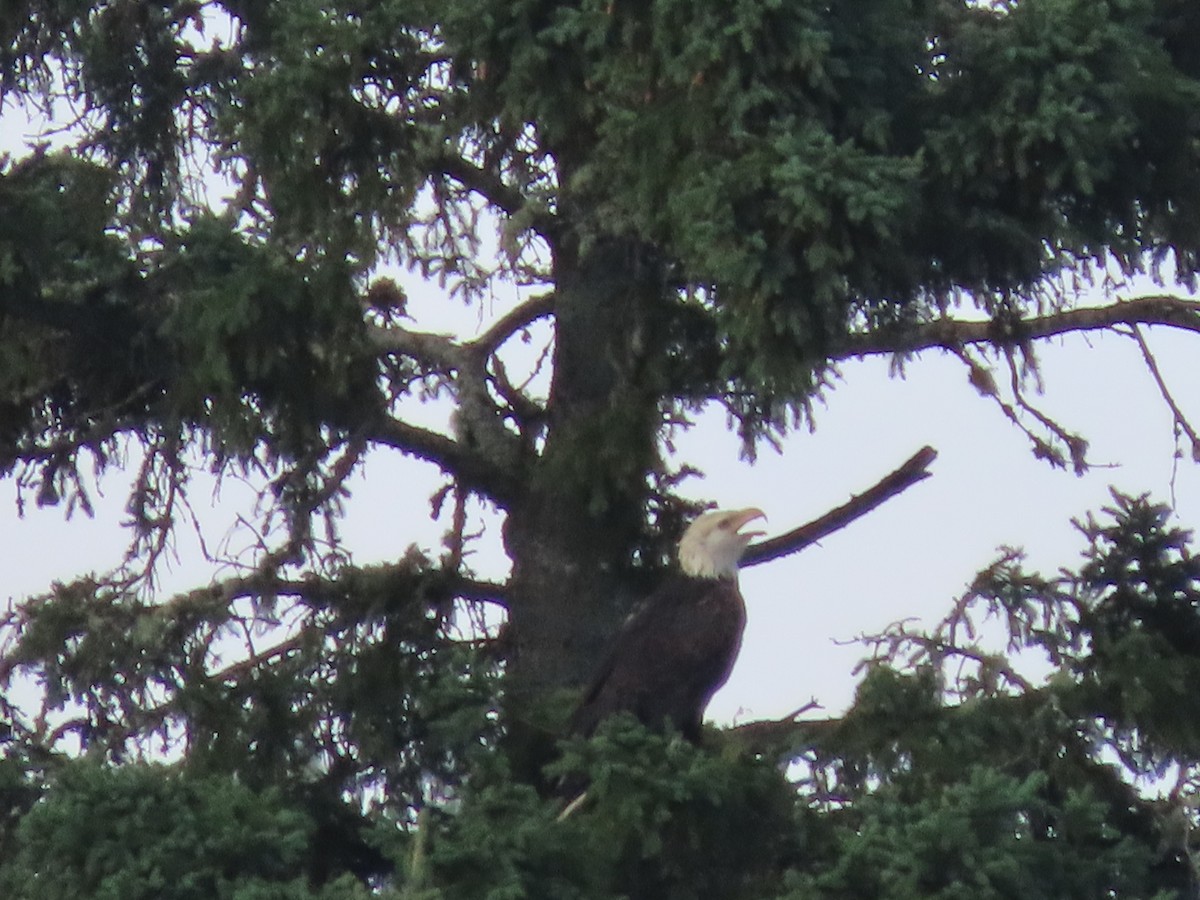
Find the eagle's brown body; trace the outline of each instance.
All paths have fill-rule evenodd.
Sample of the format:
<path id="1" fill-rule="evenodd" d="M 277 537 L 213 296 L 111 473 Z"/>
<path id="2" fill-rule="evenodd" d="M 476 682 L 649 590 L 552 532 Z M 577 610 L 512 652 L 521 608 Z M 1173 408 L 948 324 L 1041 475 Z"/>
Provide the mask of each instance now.
<path id="1" fill-rule="evenodd" d="M 695 742 L 699 737 L 703 713 L 714 693 L 727 681 L 740 649 L 746 620 L 745 606 L 736 581 L 737 562 L 754 533 L 738 533 L 749 520 L 763 516 L 758 509 L 705 513 L 689 528 L 680 544 L 680 572 L 672 575 L 634 611 L 621 630 L 584 693 L 571 721 L 571 733 L 589 737 L 606 717 L 627 711 L 650 729 L 674 728 Z"/>
<path id="2" fill-rule="evenodd" d="M 584 695 L 572 719 L 571 732 L 589 737 L 602 720 L 621 711 L 629 712 L 650 729 L 662 730 L 666 724 L 693 740 L 698 739 L 703 712 L 714 693 L 728 678 L 740 648 L 746 619 L 744 604 L 735 580 L 700 578 L 678 575 L 667 580 L 627 621 Z"/>

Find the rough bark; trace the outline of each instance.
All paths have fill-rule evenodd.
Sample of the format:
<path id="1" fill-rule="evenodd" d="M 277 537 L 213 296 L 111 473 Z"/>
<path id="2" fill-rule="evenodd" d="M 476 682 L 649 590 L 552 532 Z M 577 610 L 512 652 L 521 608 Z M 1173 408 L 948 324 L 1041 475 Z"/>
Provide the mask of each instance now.
<path id="1" fill-rule="evenodd" d="M 559 247 L 556 256 L 556 345 L 546 441 L 523 494 L 510 508 L 504 539 L 514 564 L 509 596 L 508 690 L 516 703 L 583 682 L 640 591 L 631 565 L 630 550 L 638 543 L 647 491 L 646 473 L 654 459 L 659 415 L 654 369 L 658 317 L 666 290 L 659 262 L 641 246 L 620 239 Z"/>

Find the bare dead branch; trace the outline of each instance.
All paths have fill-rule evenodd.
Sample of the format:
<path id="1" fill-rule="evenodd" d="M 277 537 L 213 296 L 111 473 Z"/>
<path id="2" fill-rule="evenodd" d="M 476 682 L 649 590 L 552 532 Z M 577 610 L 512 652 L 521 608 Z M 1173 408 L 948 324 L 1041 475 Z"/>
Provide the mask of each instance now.
<path id="1" fill-rule="evenodd" d="M 936 458 L 937 452 L 931 447 L 925 446 L 898 468 L 861 494 L 852 496 L 848 502 L 813 521 L 774 538 L 751 545 L 741 560 L 741 567 L 747 567 L 771 561 L 800 551 L 828 535 L 844 527 L 915 484 L 931 476 L 928 468 Z"/>
<path id="2" fill-rule="evenodd" d="M 722 737 L 728 739 L 745 750 L 775 759 L 789 761 L 797 755 L 800 748 L 811 747 L 837 728 L 843 721 L 839 718 L 811 719 L 799 719 L 802 713 L 821 708 L 814 700 L 797 710 L 776 720 L 760 720 L 739 725 L 722 732 Z"/>

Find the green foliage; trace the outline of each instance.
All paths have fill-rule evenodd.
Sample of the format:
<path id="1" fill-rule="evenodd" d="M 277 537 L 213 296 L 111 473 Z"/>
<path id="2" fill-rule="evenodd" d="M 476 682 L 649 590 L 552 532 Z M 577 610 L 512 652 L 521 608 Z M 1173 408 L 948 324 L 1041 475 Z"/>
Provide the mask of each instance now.
<path id="1" fill-rule="evenodd" d="M 1200 92 L 1187 42 L 1176 38 L 1187 15 L 1161 0 L 1041 0 L 1000 9 L 952 0 L 877 0 L 850 10 L 825 3 L 766 0 L 659 0 L 653 4 L 480 0 L 433 5 L 417 0 L 366 3 L 148 4 L 119 0 L 88 16 L 89 4 L 33 2 L 3 26 L 12 46 L 0 60 L 7 89 L 31 96 L 48 89 L 34 74 L 61 56 L 78 76 L 72 86 L 97 113 L 94 143 L 126 185 L 121 218 L 142 228 L 205 204 L 189 195 L 182 161 L 197 148 L 209 149 L 232 179 L 245 178 L 252 227 L 293 257 L 363 269 L 398 244 L 410 263 L 474 292 L 484 287 L 484 224 L 469 195 L 476 190 L 511 218 L 499 240 L 509 247 L 569 237 L 583 250 L 613 236 L 637 240 L 671 263 L 674 281 L 704 291 L 720 354 L 718 383 L 750 434 L 803 408 L 828 357 L 862 319 L 902 329 L 966 292 L 988 311 L 1044 278 L 1112 252 L 1130 270 L 1172 253 L 1182 278 L 1194 274 L 1200 238 L 1193 110 Z M 195 47 L 196 23 L 220 33 L 222 11 L 239 25 L 231 46 Z M 446 172 L 462 177 L 466 190 L 443 183 Z"/>
<path id="2" fill-rule="evenodd" d="M 362 321 L 351 270 L 343 263 L 304 264 L 288 253 L 238 233 L 225 219 L 199 214 L 186 229 L 158 235 L 166 246 L 132 260 L 116 235 L 110 172 L 65 154 L 38 154 L 0 173 L 0 319 L 8 345 L 0 357 L 0 472 L 9 473 L 31 450 L 54 434 L 92 450 L 102 468 L 115 448 L 114 433 L 164 435 L 176 445 L 188 430 L 203 428 L 214 454 L 243 461 L 258 453 L 273 459 L 297 459 L 336 434 L 345 434 L 382 405 L 375 362 L 362 354 Z M 74 455 L 44 454 L 40 501 L 53 503 L 79 481 Z"/>
<path id="3" fill-rule="evenodd" d="M 1052 686 L 1015 696 L 998 693 L 955 706 L 946 706 L 937 687 L 937 669 L 927 664 L 906 675 L 886 665 L 875 668 L 860 687 L 853 709 L 819 745 L 816 760 L 830 783 L 820 791 L 840 798 L 823 816 L 810 818 L 809 859 L 787 876 L 790 897 L 1041 897 L 1153 897 L 1184 875 L 1169 851 L 1164 859 L 1161 827 L 1147 803 L 1080 737 L 1081 721 L 1063 713 L 1061 697 Z"/>
<path id="4" fill-rule="evenodd" d="M 92 756 L 119 761 L 147 752 L 183 752 L 192 771 L 233 778 L 255 790 L 275 789 L 305 810 L 325 836 L 321 849 L 328 868 L 347 867 L 363 877 L 388 868 L 366 841 L 369 822 L 358 806 L 365 803 L 404 820 L 434 795 L 456 791 L 476 757 L 497 741 L 495 662 L 446 637 L 445 622 L 427 614 L 443 587 L 424 562 L 414 557 L 403 566 L 351 571 L 336 589 L 314 590 L 302 605 L 276 600 L 275 613 L 300 624 L 284 653 L 271 654 L 271 666 L 233 664 L 208 678 L 188 676 L 244 628 L 249 617 L 238 599 L 202 589 L 166 607 L 144 602 L 133 588 L 121 591 L 82 579 L 24 605 L 19 633 L 5 657 L 6 665 L 35 676 L 46 691 L 45 706 Z M 37 748 L 42 742 L 19 710 L 4 708 L 6 726 L 16 747 Z"/>
<path id="5" fill-rule="evenodd" d="M 537 795 L 531 787 L 506 781 L 471 788 L 461 812 L 447 819 L 432 841 L 430 860 L 434 882 L 440 889 L 437 895 L 450 898 L 500 900 L 504 898 L 594 898 L 613 896 L 604 888 L 608 877 L 605 858 L 595 855 L 594 848 L 581 841 L 580 830 L 555 822 L 555 809 Z"/>
<path id="6" fill-rule="evenodd" d="M 1022 780 L 985 768 L 963 765 L 956 778 L 913 800 L 886 786 L 864 798 L 832 829 L 829 867 L 818 864 L 816 873 L 790 874 L 787 898 L 856 897 L 887 897 L 896 900 L 1038 898 L 1150 897 L 1146 890 L 1153 849 L 1121 835 L 1110 823 L 1111 809 L 1087 793 L 1069 793 L 1057 804 L 1046 799 L 1046 777 L 1035 773 Z"/>
<path id="7" fill-rule="evenodd" d="M 500 149 L 508 127 L 531 121 L 556 160 L 563 188 L 573 202 L 598 213 L 575 221 L 585 240 L 612 233 L 638 235 L 675 259 L 685 280 L 711 291 L 734 408 L 747 424 L 781 423 L 783 408 L 815 389 L 814 374 L 860 316 L 897 327 L 967 289 L 984 308 L 1082 259 L 1114 252 L 1134 270 L 1148 241 L 1172 246 L 1184 277 L 1194 272 L 1199 181 L 1180 167 L 1193 157 L 1194 109 L 1200 82 L 1180 69 L 1155 32 L 1158 3 L 1045 0 L 995 10 L 969 3 L 887 0 L 854 6 L 771 0 L 665 0 L 651 4 L 500 2 L 478 0 L 449 15 L 448 37 L 465 58 L 485 60 L 486 80 L 473 88 L 487 117 L 500 117 Z M 1142 164 L 1148 153 L 1164 162 L 1165 171 Z"/>
<path id="8" fill-rule="evenodd" d="M 1078 591 L 1089 601 L 1081 622 L 1089 636 L 1090 652 L 1076 664 L 1084 695 L 1115 729 L 1138 736 L 1136 755 L 1149 768 L 1155 768 L 1174 753 L 1200 753 L 1200 711 L 1193 687 L 1200 676 L 1200 561 L 1190 553 L 1190 533 L 1170 524 L 1169 509 L 1115 493 L 1107 524 L 1090 517 L 1078 526 L 1089 540 L 1086 563 L 1079 572 Z"/>
<path id="9" fill-rule="evenodd" d="M 161 766 L 134 765 L 111 768 L 84 760 L 64 766 L 51 778 L 43 797 L 23 819 L 15 837 L 15 848 L 0 864 L 0 888 L 14 900 L 65 900 L 84 897 L 106 900 L 346 900 L 370 895 L 346 878 L 324 885 L 311 884 L 307 870 L 315 827 L 307 812 L 286 803 L 276 791 L 255 792 L 224 776 L 203 777 Z"/>
<path id="10" fill-rule="evenodd" d="M 120 413 L 143 405 L 142 383 L 158 376 L 148 352 L 147 336 L 137 320 L 137 277 L 122 242 L 112 232 L 112 176 L 102 167 L 62 153 L 38 152 L 16 163 L 0 161 L 0 319 L 4 341 L 0 365 L 0 473 L 9 474 L 26 452 L 51 435 L 62 435 L 97 448 L 108 432 L 95 436 L 97 410 Z M 47 468 L 48 498 L 63 484 L 54 476 L 71 465 L 68 459 L 53 459 Z"/>
<path id="11" fill-rule="evenodd" d="M 321 441 L 325 429 L 347 432 L 383 404 L 376 383 L 377 367 L 362 354 L 362 323 L 351 272 L 345 264 L 320 261 L 307 265 L 279 247 L 245 239 L 224 219 L 202 214 L 183 232 L 169 237 L 169 250 L 150 279 L 168 305 L 158 326 L 159 336 L 171 350 L 173 397 L 180 417 L 190 422 L 204 421 L 214 438 L 232 454 L 245 456 L 260 444 L 285 457 L 297 458 Z"/>
<path id="12" fill-rule="evenodd" d="M 292 248 L 370 263 L 377 256 L 380 232 L 400 239 L 413 214 L 411 207 L 424 175 L 416 158 L 418 148 L 444 139 L 435 122 L 404 122 L 388 113 L 395 102 L 419 103 L 432 53 L 422 2 L 355 3 L 302 0 L 243 11 L 256 36 L 252 66 L 230 75 L 235 102 L 217 110 L 217 129 L 230 157 L 253 159 L 270 192 L 274 215 L 271 225 L 274 236 Z"/>
<path id="13" fill-rule="evenodd" d="M 551 772 L 559 776 L 559 797 L 549 803 L 524 785 L 513 785 L 502 771 L 475 771 L 479 781 L 469 786 L 461 809 L 433 839 L 431 858 L 435 872 L 448 897 L 724 898 L 760 896 L 777 876 L 777 868 L 791 847 L 792 803 L 780 774 L 769 764 L 734 753 L 718 754 L 694 747 L 677 736 L 653 735 L 629 718 L 609 721 L 592 741 L 570 741 Z M 557 818 L 570 803 L 572 807 L 565 818 Z"/>
<path id="14" fill-rule="evenodd" d="M 1171 526 L 1164 508 L 1116 494 L 1112 508 L 1079 526 L 1089 542 L 1081 566 L 1052 580 L 1024 572 L 1011 554 L 980 576 L 971 592 L 932 634 L 895 633 L 867 674 L 847 715 L 816 728 L 801 724 L 791 733 L 792 785 L 765 758 L 742 749 L 739 734 L 710 735 L 702 748 L 615 718 L 594 739 L 569 741 L 548 774 L 562 796 L 547 798 L 514 779 L 498 742 L 480 661 L 443 640 L 435 621 L 420 625 L 421 602 L 396 603 L 401 585 L 410 599 L 439 587 L 414 559 L 402 576 L 359 572 L 344 583 L 344 596 L 310 596 L 335 643 L 301 639 L 293 655 L 243 681 L 181 684 L 169 715 L 189 733 L 187 764 L 177 768 L 103 764 L 146 727 L 143 704 L 115 705 L 90 735 L 91 759 L 54 767 L 43 788 L 30 755 L 11 751 L 0 770 L 0 790 L 13 814 L 0 825 L 0 883 L 18 897 L 118 896 L 357 897 L 367 881 L 398 897 L 895 898 L 1184 897 L 1194 890 L 1192 809 L 1182 795 L 1152 799 L 1164 776 L 1200 767 L 1187 713 L 1190 697 L 1175 686 L 1194 666 L 1197 570 L 1186 533 Z M 85 605 L 98 593 L 81 589 L 73 606 L 35 605 L 16 663 L 40 663 L 67 700 L 118 700 L 139 678 L 170 687 L 153 648 L 179 641 L 156 627 L 177 627 L 204 607 L 167 616 L 114 598 L 112 611 Z M 1053 664 L 1044 684 L 1019 680 L 1017 653 L 1043 651 Z M 981 612 L 1005 624 L 1000 650 L 986 651 L 972 618 Z M 38 746 L 16 717 L 9 720 L 9 750 Z M 103 658 L 139 660 L 143 668 L 95 667 Z M 79 656 L 50 662 L 65 645 Z M 355 638 L 364 615 L 377 624 Z M 950 624 L 969 640 L 949 640 Z"/>
<path id="15" fill-rule="evenodd" d="M 893 633 L 886 661 L 870 669 L 847 716 L 814 744 L 813 769 L 820 792 L 850 802 L 831 811 L 832 832 L 817 847 L 831 861 L 794 878 L 794 896 L 1111 896 L 1185 896 L 1196 882 L 1181 791 L 1197 765 L 1191 693 L 1198 649 L 1189 638 L 1200 620 L 1195 598 L 1200 572 L 1189 550 L 1190 534 L 1170 524 L 1167 508 L 1116 493 L 1104 519 L 1090 517 L 1078 525 L 1088 544 L 1081 567 L 1052 579 L 1024 572 L 1011 554 L 979 577 L 973 590 L 932 634 Z M 1042 653 L 1051 670 L 1041 687 L 1019 675 L 1020 657 L 1032 651 Z M 1006 624 L 994 650 L 980 635 L 983 616 Z"/>

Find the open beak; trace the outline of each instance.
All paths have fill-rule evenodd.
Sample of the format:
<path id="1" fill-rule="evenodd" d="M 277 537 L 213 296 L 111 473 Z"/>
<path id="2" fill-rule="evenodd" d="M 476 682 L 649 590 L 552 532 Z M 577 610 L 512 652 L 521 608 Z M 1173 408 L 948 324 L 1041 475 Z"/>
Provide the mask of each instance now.
<path id="1" fill-rule="evenodd" d="M 766 520 L 767 516 L 761 509 L 755 508 L 747 508 L 737 512 L 733 519 L 734 531 L 747 540 L 763 536 L 766 532 L 761 530 L 747 531 L 741 531 L 742 528 L 751 521 L 758 519 Z"/>

